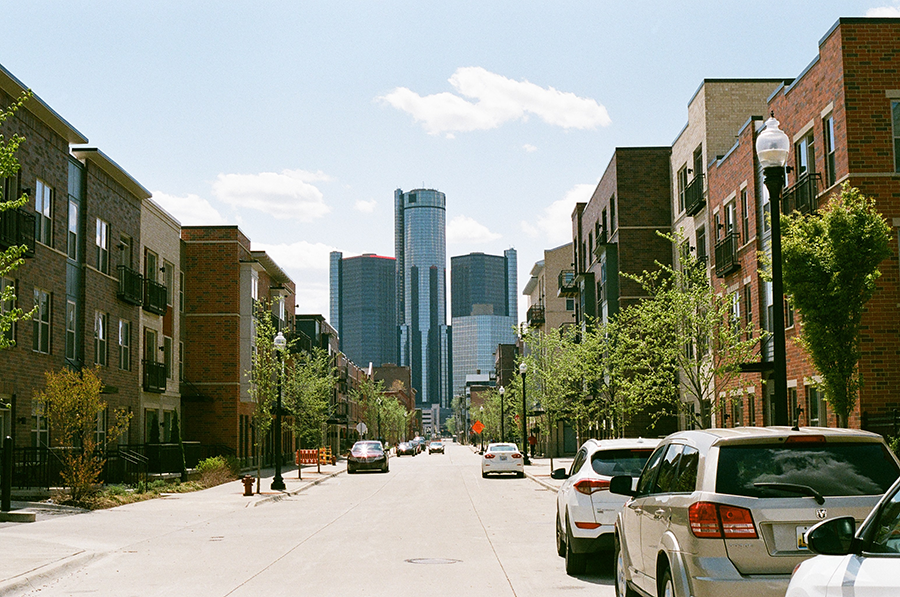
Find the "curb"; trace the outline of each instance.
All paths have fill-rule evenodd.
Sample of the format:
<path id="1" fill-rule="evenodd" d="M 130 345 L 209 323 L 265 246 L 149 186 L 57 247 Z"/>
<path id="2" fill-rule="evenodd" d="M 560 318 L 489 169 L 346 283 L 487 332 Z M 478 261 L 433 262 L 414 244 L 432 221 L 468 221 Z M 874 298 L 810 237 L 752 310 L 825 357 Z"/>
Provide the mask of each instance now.
<path id="1" fill-rule="evenodd" d="M 20 591 L 35 590 L 34 581 L 50 582 L 64 575 L 69 569 L 82 567 L 100 554 L 85 551 L 81 551 L 54 562 L 43 565 L 30 571 L 20 574 L 5 582 L 0 582 L 0 595 L 14 595 Z"/>
<path id="2" fill-rule="evenodd" d="M 310 487 L 317 485 L 342 473 L 347 469 L 343 469 L 330 473 L 315 480 L 309 482 L 298 488 L 283 492 L 279 494 L 270 496 L 266 496 L 251 502 L 245 505 L 246 508 L 255 507 L 261 504 L 280 501 L 288 497 L 295 495 L 304 491 Z"/>
<path id="3" fill-rule="evenodd" d="M 525 471 L 525 476 L 530 479 L 548 489 L 552 491 L 557 492 L 559 488 L 558 487 L 538 478 L 531 474 Z"/>

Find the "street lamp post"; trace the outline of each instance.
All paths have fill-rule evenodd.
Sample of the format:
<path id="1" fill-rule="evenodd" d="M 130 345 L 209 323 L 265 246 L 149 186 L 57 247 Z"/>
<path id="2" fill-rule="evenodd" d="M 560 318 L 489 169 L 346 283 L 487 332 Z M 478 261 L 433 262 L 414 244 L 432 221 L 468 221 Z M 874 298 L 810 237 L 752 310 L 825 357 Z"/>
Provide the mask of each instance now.
<path id="1" fill-rule="evenodd" d="M 278 388 L 277 395 L 275 419 L 275 474 L 271 486 L 271 490 L 284 491 L 286 487 L 281 473 L 282 441 L 282 384 L 283 362 L 284 358 L 283 353 L 286 347 L 286 339 L 280 330 L 274 340 L 274 348 L 277 354 L 279 367 L 277 375 L 277 382 Z"/>
<path id="2" fill-rule="evenodd" d="M 482 428 L 481 432 L 479 434 L 481 437 L 481 454 L 485 453 L 484 452 L 484 440 L 483 433 L 484 429 Z M 480 420 L 483 425 L 484 413 L 484 406 L 482 405 L 479 410 L 480 410 L 481 415 L 480 416 Z"/>
<path id="3" fill-rule="evenodd" d="M 772 113 L 756 140 L 756 149 L 760 164 L 763 168 L 764 182 L 769 194 L 771 227 L 771 242 L 773 313 L 773 349 L 774 405 L 773 403 L 774 425 L 789 425 L 788 412 L 786 378 L 786 360 L 783 281 L 782 274 L 782 259 L 780 218 L 781 212 L 780 201 L 785 182 L 785 169 L 790 143 L 788 137 L 779 127 L 779 123 Z"/>
<path id="4" fill-rule="evenodd" d="M 505 413 L 504 401 L 505 387 L 501 385 L 498 391 L 501 400 L 500 419 L 500 441 L 503 442 L 505 441 L 504 425 Z"/>
<path id="5" fill-rule="evenodd" d="M 527 365 L 523 360 L 519 365 L 519 370 L 522 380 L 522 440 L 524 464 L 529 466 L 530 462 L 528 454 L 527 423 L 526 389 L 526 379 Z"/>

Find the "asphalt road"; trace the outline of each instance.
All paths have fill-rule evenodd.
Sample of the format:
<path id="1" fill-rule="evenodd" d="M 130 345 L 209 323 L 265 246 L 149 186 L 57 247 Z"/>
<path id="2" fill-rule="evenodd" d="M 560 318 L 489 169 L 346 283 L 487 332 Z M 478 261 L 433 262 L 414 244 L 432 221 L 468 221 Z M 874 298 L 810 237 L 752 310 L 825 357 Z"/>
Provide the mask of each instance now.
<path id="1" fill-rule="evenodd" d="M 20 533 L 39 532 L 50 548 L 82 549 L 98 554 L 67 570 L 59 577 L 44 579 L 23 594 L 45 597 L 78 595 L 143 596 L 157 595 L 257 597 L 263 595 L 348 596 L 451 596 L 614 595 L 611 565 L 593 560 L 584 576 L 568 577 L 554 547 L 555 493 L 532 480 L 509 477 L 481 479 L 480 457 L 464 446 L 447 444 L 446 453 L 390 459 L 390 473 L 341 474 L 294 496 L 244 509 L 198 500 L 157 500 L 110 510 L 102 517 L 108 531 L 77 526 L 91 524 L 93 515 L 80 515 L 23 526 Z"/>

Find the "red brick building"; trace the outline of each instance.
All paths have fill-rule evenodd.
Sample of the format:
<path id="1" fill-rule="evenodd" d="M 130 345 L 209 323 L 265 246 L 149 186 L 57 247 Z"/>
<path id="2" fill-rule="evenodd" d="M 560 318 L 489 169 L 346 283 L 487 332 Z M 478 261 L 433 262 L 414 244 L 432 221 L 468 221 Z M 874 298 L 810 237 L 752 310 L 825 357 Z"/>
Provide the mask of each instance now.
<path id="1" fill-rule="evenodd" d="M 900 222 L 900 69 L 900 18 L 840 18 L 820 41 L 818 55 L 797 78 L 780 86 L 768 99 L 768 105 L 793 143 L 788 165 L 792 167 L 782 199 L 783 211 L 809 212 L 823 205 L 846 182 L 875 200 L 877 207 L 892 228 L 894 254 L 880 265 L 882 276 L 863 320 L 862 358 L 859 365 L 864 382 L 850 425 L 893 434 L 892 411 L 900 406 L 896 391 L 900 381 L 900 261 L 897 253 Z M 767 251 L 770 234 L 767 218 L 769 201 L 753 146 L 766 114 L 749 115 L 733 148 L 709 166 L 710 225 L 723 224 L 716 243 L 714 266 L 722 290 L 735 295 L 736 315 L 763 328 L 770 328 L 771 288 L 759 277 L 758 251 Z M 802 320 L 788 309 L 786 314 L 788 405 L 790 418 L 804 424 L 836 425 L 817 385 L 821 379 L 795 341 Z M 731 415 L 726 425 L 770 423 L 772 407 L 766 373 L 746 373 L 730 395 L 722 396 Z M 771 347 L 761 346 L 761 356 L 767 361 Z"/>

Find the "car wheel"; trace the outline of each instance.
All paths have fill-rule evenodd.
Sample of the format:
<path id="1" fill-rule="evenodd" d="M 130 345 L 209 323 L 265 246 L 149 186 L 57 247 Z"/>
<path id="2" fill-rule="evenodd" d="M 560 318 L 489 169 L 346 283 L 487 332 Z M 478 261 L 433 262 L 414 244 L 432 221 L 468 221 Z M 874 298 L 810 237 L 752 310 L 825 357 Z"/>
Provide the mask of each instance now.
<path id="1" fill-rule="evenodd" d="M 584 574 L 586 565 L 586 554 L 573 552 L 573 541 L 567 518 L 566 527 L 566 537 L 564 557 L 565 557 L 565 570 L 568 575 Z"/>
<path id="2" fill-rule="evenodd" d="M 483 471 L 482 474 L 482 478 L 486 478 L 485 479 L 488 477 L 488 473 Z"/>
<path id="3" fill-rule="evenodd" d="M 519 478 L 524 478 L 525 476 L 524 472 L 517 472 L 516 475 Z"/>
<path id="4" fill-rule="evenodd" d="M 347 467 L 347 473 L 350 474 L 354 474 L 356 472 L 353 468 Z"/>
<path id="5" fill-rule="evenodd" d="M 555 528 L 556 526 L 556 546 L 557 552 L 560 557 L 565 557 L 566 550 L 565 541 L 563 537 L 563 533 L 559 521 L 559 517 L 557 513 Z"/>
<path id="6" fill-rule="evenodd" d="M 660 580 L 660 589 L 659 593 L 660 597 L 675 597 L 674 585 L 670 569 L 667 566 Z"/>
<path id="7" fill-rule="evenodd" d="M 615 564 L 615 588 L 617 597 L 637 597 L 636 592 L 630 586 L 627 581 L 625 574 L 625 570 L 624 557 L 618 537 L 616 537 L 614 550 Z"/>

